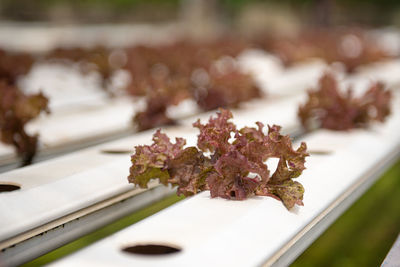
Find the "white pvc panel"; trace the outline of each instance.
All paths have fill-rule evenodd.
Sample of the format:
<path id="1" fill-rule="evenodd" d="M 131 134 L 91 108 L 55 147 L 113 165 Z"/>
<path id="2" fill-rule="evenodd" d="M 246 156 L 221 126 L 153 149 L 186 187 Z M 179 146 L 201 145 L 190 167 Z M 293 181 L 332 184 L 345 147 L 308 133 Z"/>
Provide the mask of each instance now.
<path id="1" fill-rule="evenodd" d="M 99 136 L 109 135 L 129 129 L 133 129 L 132 120 L 132 116 L 141 105 L 134 103 L 130 98 L 110 100 L 106 105 L 90 107 L 90 105 L 82 106 L 77 110 L 71 110 L 71 112 L 48 117 L 41 117 L 33 123 L 27 126 L 27 131 L 32 132 L 39 132 L 41 144 L 43 148 L 61 146 L 65 144 L 77 142 L 87 139 L 94 139 Z"/>
<path id="2" fill-rule="evenodd" d="M 143 104 L 128 99 L 121 99 L 109 100 L 107 104 L 99 105 L 81 105 L 79 109 L 70 110 L 69 112 L 61 112 L 48 115 L 43 115 L 26 126 L 26 131 L 33 134 L 38 133 L 40 142 L 39 145 L 39 155 L 48 150 L 68 150 L 68 146 L 74 145 L 76 148 L 85 144 L 85 142 L 95 142 L 96 140 L 117 134 L 125 133 L 129 130 L 133 131 L 132 116 Z M 2 164 L 17 160 L 12 146 L 0 143 L 0 161 Z"/>
<path id="3" fill-rule="evenodd" d="M 146 132 L 142 134 L 88 149 L 32 166 L 5 173 L 0 175 L 0 182 L 12 182 L 22 186 L 21 190 L 9 192 L 0 193 L 0 240 L 2 241 L 81 209 L 132 189 L 134 185 L 128 184 L 127 177 L 129 173 L 130 161 L 129 153 L 121 154 L 106 154 L 101 151 L 124 149 L 133 151 L 134 145 L 150 144 L 153 132 Z M 173 128 L 165 131 L 170 137 L 179 136 L 186 137 L 189 145 L 195 145 L 195 134 L 193 130 L 188 131 L 182 128 Z"/>
<path id="4" fill-rule="evenodd" d="M 11 145 L 7 145 L 2 143 L 0 143 L 0 162 L 8 161 L 9 160 L 15 160 L 16 158 L 14 154 L 14 150 L 12 146 Z"/>
<path id="5" fill-rule="evenodd" d="M 284 68 L 279 59 L 272 55 L 261 50 L 245 50 L 238 58 L 239 65 L 243 71 L 252 74 L 260 88 L 269 96 L 284 96 L 298 94 L 316 85 L 320 76 L 329 68 L 323 61 L 319 60 L 309 61 L 296 64 L 288 68 Z"/>
<path id="6" fill-rule="evenodd" d="M 101 88 L 98 74 L 83 75 L 77 68 L 76 64 L 65 66 L 55 63 L 36 62 L 28 75 L 19 81 L 19 86 L 28 93 L 43 91 L 50 99 L 51 115 L 45 115 L 29 124 L 28 131 L 41 134 L 40 142 L 39 155 L 57 154 L 72 150 L 67 147 L 73 145 L 74 149 L 90 144 L 97 143 L 108 137 L 126 132 L 132 128 L 131 120 L 134 113 L 144 105 L 131 104 L 128 100 L 110 100 L 106 93 Z M 101 44 L 107 47 L 122 47 L 135 44 L 156 44 L 168 42 L 175 40 L 180 36 L 180 26 L 176 23 L 154 26 L 146 24 L 140 25 L 121 25 L 63 26 L 50 27 L 44 24 L 36 24 L 6 23 L 2 22 L 0 26 L 0 46 L 6 49 L 33 53 L 38 52 L 46 52 L 57 47 L 93 47 Z M 0 143 L 0 166 L 11 165 L 1 169 L 14 168 L 18 160 L 14 151 L 13 147 Z"/>
<path id="7" fill-rule="evenodd" d="M 356 192 L 358 188 L 368 187 L 377 177 L 376 169 L 381 169 L 384 163 L 390 163 L 400 155 L 400 106 L 394 104 L 394 112 L 385 124 L 377 124 L 369 129 L 352 130 L 347 132 L 317 131 L 303 138 L 307 143 L 309 150 L 331 152 L 325 155 L 312 155 L 307 160 L 307 169 L 298 180 L 305 186 L 304 205 L 288 212 L 281 202 L 269 197 L 253 197 L 244 201 L 231 201 L 218 198 L 211 199 L 207 191 L 174 205 L 91 246 L 59 262 L 55 262 L 52 266 L 215 266 L 258 266 L 263 263 L 286 266 L 296 255 L 287 256 L 285 253 L 292 247 L 301 246 L 296 241 L 300 236 L 317 230 L 318 222 L 324 222 L 324 218 L 332 215 L 335 206 L 347 205 L 356 199 L 357 194 L 352 198 L 351 192 Z M 120 251 L 125 245 L 148 244 L 169 244 L 182 248 L 182 252 L 164 256 L 137 256 Z M 399 101 L 398 94 L 394 101 Z"/>
<path id="8" fill-rule="evenodd" d="M 392 59 L 394 60 L 389 60 L 373 64 L 360 68 L 359 74 L 355 76 L 361 76 L 368 79 L 373 80 L 380 80 L 384 82 L 389 87 L 400 87 L 400 59 Z"/>
<path id="9" fill-rule="evenodd" d="M 28 94 L 41 92 L 49 98 L 49 104 L 50 114 L 42 114 L 37 118 L 26 125 L 26 131 L 32 135 L 39 134 L 39 157 L 62 151 L 71 151 L 71 145 L 74 149 L 84 146 L 88 143 L 97 143 L 102 139 L 123 133 L 133 129 L 132 120 L 133 114 L 144 107 L 144 102 L 142 98 L 119 97 L 111 98 L 106 91 L 102 89 L 99 74 L 91 73 L 83 74 L 76 64 L 46 63 L 40 62 L 35 64 L 27 75 L 19 80 L 19 87 Z M 12 146 L 0 143 L 0 166 L 18 161 Z M 123 76 L 117 75 L 118 81 L 123 83 Z"/>
<path id="10" fill-rule="evenodd" d="M 109 98 L 107 92 L 102 88 L 100 75 L 95 72 L 83 73 L 78 64 L 63 62 L 53 62 L 36 62 L 32 67 L 29 73 L 19 79 L 18 86 L 27 94 L 33 94 L 41 92 L 49 99 L 49 108 L 53 113 L 63 109 L 79 108 L 81 103 L 94 105 L 105 104 Z"/>
<path id="11" fill-rule="evenodd" d="M 389 252 L 385 258 L 381 266 L 384 267 L 396 267 L 400 262 L 400 235 L 399 235 L 396 240 Z"/>

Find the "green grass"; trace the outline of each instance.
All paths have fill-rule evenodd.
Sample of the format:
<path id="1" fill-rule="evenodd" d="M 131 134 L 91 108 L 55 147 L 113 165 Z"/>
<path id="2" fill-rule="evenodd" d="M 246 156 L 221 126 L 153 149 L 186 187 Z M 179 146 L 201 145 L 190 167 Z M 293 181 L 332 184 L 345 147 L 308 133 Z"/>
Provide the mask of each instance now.
<path id="1" fill-rule="evenodd" d="M 112 234 L 147 217 L 152 215 L 165 208 L 183 199 L 183 197 L 179 197 L 175 195 L 173 195 L 160 201 L 150 205 L 134 213 L 116 221 L 110 224 L 80 238 L 68 244 L 57 249 L 21 266 L 29 267 L 27 266 L 41 266 L 49 263 L 60 258 L 68 255 L 91 244 Z"/>
<path id="2" fill-rule="evenodd" d="M 394 242 L 400 232 L 400 161 L 393 166 L 355 203 L 322 235 L 292 264 L 293 267 L 310 266 L 355 267 L 364 266 L 379 266 L 387 254 Z"/>

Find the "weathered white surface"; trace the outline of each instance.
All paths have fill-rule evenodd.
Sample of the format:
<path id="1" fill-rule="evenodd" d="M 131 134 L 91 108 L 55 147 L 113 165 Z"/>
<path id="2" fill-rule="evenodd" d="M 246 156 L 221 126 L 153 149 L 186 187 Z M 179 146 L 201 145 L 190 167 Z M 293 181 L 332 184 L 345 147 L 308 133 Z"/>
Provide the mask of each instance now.
<path id="1" fill-rule="evenodd" d="M 70 154 L 66 156 L 51 160 L 28 167 L 5 173 L 0 175 L 0 182 L 12 182 L 22 185 L 21 190 L 10 192 L 0 193 L 0 242 L 51 221 L 126 191 L 132 190 L 133 186 L 127 183 L 127 177 L 129 173 L 130 160 L 129 153 L 115 154 L 107 154 L 101 151 L 106 150 L 116 150 L 120 149 L 133 151 L 135 145 L 151 143 L 153 131 L 151 131 L 117 141 Z M 189 145 L 195 145 L 195 131 L 182 128 L 173 128 L 165 131 L 170 137 L 179 136 L 186 137 Z"/>
<path id="2" fill-rule="evenodd" d="M 39 154 L 49 152 L 50 149 L 54 151 L 61 150 L 68 150 L 68 146 L 78 147 L 86 142 L 91 142 L 115 134 L 119 134 L 133 129 L 131 120 L 134 113 L 144 105 L 140 101 L 133 102 L 130 98 L 120 99 L 108 100 L 107 104 L 81 104 L 79 108 L 63 112 L 53 113 L 49 115 L 43 114 L 37 119 L 29 123 L 26 127 L 27 132 L 34 134 L 38 132 L 40 137 Z M 4 164 L 17 160 L 12 146 L 6 145 L 0 142 L 0 162 Z"/>
<path id="3" fill-rule="evenodd" d="M 285 98 L 274 98 L 272 97 L 248 102 L 242 104 L 240 109 L 235 109 L 231 110 L 233 114 L 233 122 L 240 128 L 246 126 L 256 126 L 254 122 L 259 121 L 267 125 L 277 124 L 282 126 L 284 131 L 288 133 L 301 127 L 297 119 L 297 111 L 299 104 L 306 100 L 304 93 L 303 95 L 299 95 Z M 181 124 L 189 126 L 199 118 L 203 123 L 207 121 L 211 114 L 215 114 L 215 111 L 204 113 L 196 116 L 181 120 Z"/>
<path id="4" fill-rule="evenodd" d="M 100 135 L 126 130 L 132 127 L 132 115 L 140 108 L 141 104 L 135 103 L 129 98 L 121 99 L 109 100 L 107 104 L 101 106 L 97 105 L 92 106 L 89 104 L 82 106 L 77 110 L 71 110 L 71 112 L 47 117 L 44 116 L 27 126 L 27 131 L 32 132 L 39 132 L 41 143 L 43 147 L 53 147 L 78 141 L 93 138 Z"/>
<path id="5" fill-rule="evenodd" d="M 15 159 L 14 152 L 14 150 L 12 146 L 11 145 L 7 145 L 2 143 L 0 143 L 0 160 L 1 158 L 0 162 L 4 162 L 6 160 L 11 160 Z"/>
<path id="6" fill-rule="evenodd" d="M 351 199 L 351 192 L 370 183 L 378 177 L 369 176 L 377 168 L 381 168 L 383 163 L 394 159 L 399 156 L 400 146 L 400 107 L 395 104 L 394 113 L 384 125 L 376 125 L 368 130 L 356 130 L 347 132 L 317 131 L 302 139 L 307 142 L 310 151 L 314 150 L 332 152 L 325 155 L 313 155 L 307 161 L 307 169 L 299 179 L 306 189 L 304 200 L 305 205 L 288 212 L 279 201 L 266 197 L 254 197 L 244 201 L 229 201 L 221 199 L 210 199 L 208 191 L 199 194 L 162 211 L 136 224 L 65 259 L 53 264 L 55 266 L 189 266 L 258 266 L 263 263 L 273 264 L 279 257 L 280 250 L 290 250 L 296 243 L 287 243 L 292 240 L 296 240 L 296 236 L 310 232 L 316 227 L 315 223 L 324 220 L 317 216 L 328 217 L 333 208 Z M 121 252 L 121 248 L 131 244 L 170 244 L 183 248 L 181 252 L 167 256 L 152 257 L 131 255 Z M 273 261 L 267 261 L 275 255 L 279 255 Z M 287 265 L 289 260 L 277 264 Z M 398 94 L 395 101 L 399 100 Z"/>
<path id="7" fill-rule="evenodd" d="M 105 90 L 101 88 L 101 78 L 98 73 L 92 72 L 84 74 L 78 64 L 50 62 L 42 62 L 33 64 L 31 71 L 27 75 L 20 79 L 18 85 L 25 93 L 30 94 L 41 92 L 49 99 L 49 107 L 52 112 L 56 112 L 63 109 L 69 109 L 78 108 L 83 104 L 100 105 L 105 103 L 109 98 Z"/>
<path id="8" fill-rule="evenodd" d="M 40 140 L 39 155 L 45 154 L 47 156 L 53 152 L 70 151 L 67 147 L 73 145 L 76 149 L 82 144 L 90 142 L 95 143 L 107 137 L 129 131 L 132 127 L 131 122 L 133 113 L 143 107 L 143 103 L 132 104 L 128 99 L 110 100 L 106 93 L 101 89 L 99 76 L 95 73 L 86 76 L 80 72 L 76 64 L 64 65 L 54 62 L 50 63 L 39 62 L 34 65 L 30 73 L 19 82 L 20 87 L 28 93 L 34 93 L 41 90 L 50 100 L 51 114 L 43 116 L 28 125 L 28 132 L 40 133 Z M 4 49 L 29 52 L 46 52 L 57 47 L 93 47 L 100 44 L 110 47 L 119 47 L 136 44 L 149 44 L 173 41 L 180 36 L 181 27 L 175 23 L 160 25 L 130 25 L 126 24 L 83 25 L 57 26 L 38 23 L 2 23 L 0 25 L 0 47 Z M 0 166 L 8 164 L 15 164 L 18 160 L 12 147 L 0 142 Z M 117 75 L 117 81 L 113 80 L 116 86 L 124 83 L 124 77 Z"/>
<path id="9" fill-rule="evenodd" d="M 132 115 L 144 107 L 144 100 L 139 98 L 134 99 L 126 96 L 111 98 L 105 90 L 101 88 L 101 81 L 98 73 L 82 73 L 77 64 L 64 64 L 53 62 L 40 62 L 35 64 L 30 72 L 24 77 L 19 80 L 19 87 L 28 94 L 43 92 L 49 99 L 50 114 L 42 114 L 36 119 L 26 125 L 27 132 L 33 134 L 39 134 L 39 155 L 41 156 L 63 151 L 70 151 L 69 146 L 77 148 L 84 146 L 86 142 L 95 143 L 105 138 L 132 130 Z M 18 160 L 11 146 L 0 143 L 0 165 L 10 164 Z M 124 83 L 124 78 L 120 75 L 116 75 L 115 83 Z"/>
<path id="10" fill-rule="evenodd" d="M 280 59 L 275 56 L 268 53 L 262 50 L 246 50 L 238 56 L 237 60 L 240 67 L 243 71 L 252 75 L 260 88 L 266 93 L 270 92 L 268 86 L 271 81 L 276 79 L 282 75 L 285 71 L 284 67 L 281 63 Z"/>
<path id="11" fill-rule="evenodd" d="M 399 265 L 400 261 L 400 234 L 390 250 L 388 254 L 383 262 L 381 266 L 384 267 L 395 267 Z"/>
<path id="12" fill-rule="evenodd" d="M 359 74 L 355 77 L 361 77 L 376 81 L 377 80 L 383 81 L 389 87 L 400 87 L 400 59 L 394 59 L 377 63 L 361 68 Z"/>
<path id="13" fill-rule="evenodd" d="M 0 255 L 0 266 L 17 266 L 34 259 L 55 249 L 56 248 L 64 245 L 117 220 L 122 217 L 127 216 L 152 203 L 160 200 L 174 193 L 175 191 L 166 187 L 157 185 L 156 183 L 151 183 L 148 190 L 141 190 L 133 189 L 124 193 L 68 215 L 25 233 L 8 241 L 9 246 L 3 246 L 7 248 L 1 250 Z"/>
<path id="14" fill-rule="evenodd" d="M 278 95 L 282 96 L 297 94 L 302 93 L 306 90 L 316 85 L 320 76 L 329 69 L 326 64 L 320 61 L 311 61 L 297 64 L 287 69 L 283 75 L 277 79 L 272 80 L 268 86 L 270 88 L 269 91 L 272 95 Z"/>
<path id="15" fill-rule="evenodd" d="M 400 32 L 397 27 L 391 26 L 387 26 L 387 27 L 379 29 L 374 30 L 370 32 L 370 36 L 376 41 L 377 41 L 381 48 L 382 48 L 390 55 L 395 56 L 399 56 L 400 54 Z"/>
<path id="16" fill-rule="evenodd" d="M 242 70 L 253 75 L 258 85 L 267 95 L 278 96 L 284 96 L 298 94 L 303 92 L 307 89 L 316 85 L 319 78 L 329 67 L 323 62 L 319 60 L 311 61 L 297 64 L 289 68 L 285 69 L 278 58 L 261 50 L 246 50 L 238 58 L 239 65 Z"/>
<path id="17" fill-rule="evenodd" d="M 198 106 L 194 99 L 186 99 L 181 102 L 177 105 L 168 107 L 167 112 L 167 116 L 174 119 L 179 120 L 186 117 L 192 117 L 202 112 L 202 111 Z"/>

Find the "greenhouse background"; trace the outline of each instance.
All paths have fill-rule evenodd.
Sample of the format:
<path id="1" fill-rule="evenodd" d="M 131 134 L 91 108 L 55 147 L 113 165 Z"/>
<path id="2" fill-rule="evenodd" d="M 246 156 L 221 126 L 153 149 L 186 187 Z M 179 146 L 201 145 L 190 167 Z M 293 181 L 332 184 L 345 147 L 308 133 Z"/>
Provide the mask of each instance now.
<path id="1" fill-rule="evenodd" d="M 201 41 L 227 35 L 237 41 L 248 38 L 256 38 L 263 35 L 280 36 L 293 36 L 303 31 L 315 31 L 327 32 L 334 29 L 345 30 L 368 31 L 388 34 L 385 39 L 400 33 L 400 0 L 269 0 L 265 1 L 257 0 L 107 0 L 0 0 L 0 48 L 18 53 L 41 53 L 48 49 L 75 47 L 82 40 L 87 41 L 82 47 L 93 47 L 111 44 L 111 47 L 119 49 L 132 40 L 143 38 L 158 42 L 154 29 L 166 29 L 167 33 L 160 38 L 171 35 L 184 36 L 191 40 Z M 290 266 L 377 266 L 381 264 L 392 247 L 400 232 L 400 164 L 398 157 L 376 182 L 297 258 Z M 52 263 L 142 220 L 184 199 L 182 196 L 170 195 L 168 197 L 145 206 L 132 213 L 39 257 L 23 264 L 22 266 L 39 266 Z M 119 132 L 113 138 L 102 138 L 101 142 L 109 141 L 126 135 Z M 40 155 L 40 161 L 44 162 L 54 156 Z M 52 32 L 48 42 L 43 39 L 47 31 Z M 395 51 L 400 52 L 400 41 L 392 47 Z M 94 33 L 103 31 L 108 33 L 101 36 Z M 76 150 L 72 146 L 62 153 Z M 79 149 L 95 144 L 89 142 Z M 119 90 L 110 92 L 118 96 Z M 69 34 L 59 34 L 67 29 Z M 88 34 L 80 40 L 78 36 Z M 152 30 L 147 31 L 149 24 Z M 131 36 L 124 36 L 125 32 Z"/>

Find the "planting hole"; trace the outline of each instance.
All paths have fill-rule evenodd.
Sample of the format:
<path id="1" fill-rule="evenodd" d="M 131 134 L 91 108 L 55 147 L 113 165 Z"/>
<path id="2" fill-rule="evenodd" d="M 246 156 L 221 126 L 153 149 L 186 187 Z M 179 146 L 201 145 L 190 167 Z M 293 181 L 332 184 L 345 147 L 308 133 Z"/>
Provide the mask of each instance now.
<path id="1" fill-rule="evenodd" d="M 13 191 L 18 190 L 22 187 L 21 186 L 16 184 L 4 182 L 0 182 L 0 193 L 5 192 L 9 192 Z"/>
<path id="2" fill-rule="evenodd" d="M 100 151 L 102 152 L 100 153 L 109 154 L 130 154 L 134 152 L 130 150 L 116 149 L 105 149 Z"/>
<path id="3" fill-rule="evenodd" d="M 121 250 L 127 253 L 139 255 L 164 255 L 176 253 L 181 251 L 181 249 L 179 248 L 166 245 L 152 244 L 145 244 L 141 245 L 127 246 Z"/>

